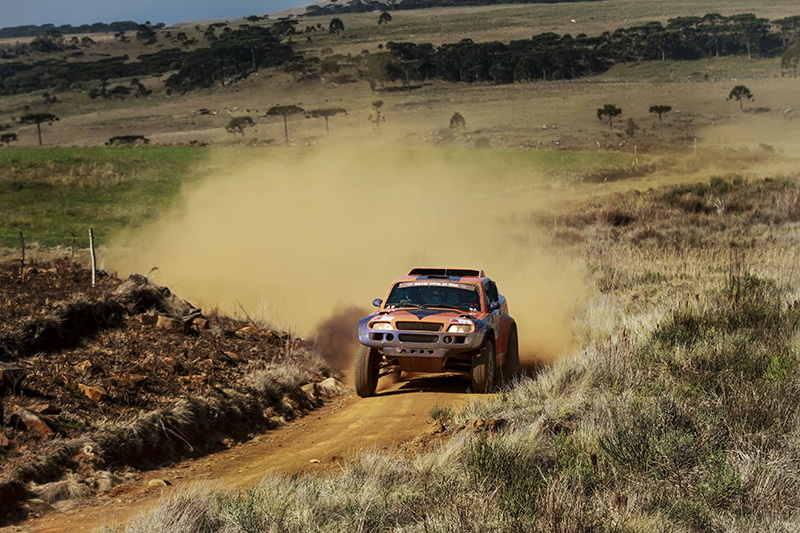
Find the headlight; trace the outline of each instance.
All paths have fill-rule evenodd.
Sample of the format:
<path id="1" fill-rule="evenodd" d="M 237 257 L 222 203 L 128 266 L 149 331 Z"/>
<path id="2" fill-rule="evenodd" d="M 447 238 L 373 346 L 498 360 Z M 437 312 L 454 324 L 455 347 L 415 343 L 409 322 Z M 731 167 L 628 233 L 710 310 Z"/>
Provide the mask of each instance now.
<path id="1" fill-rule="evenodd" d="M 448 333 L 469 333 L 470 329 L 470 325 L 451 325 L 448 330 Z"/>
<path id="2" fill-rule="evenodd" d="M 392 326 L 390 322 L 375 322 L 370 325 L 371 329 L 376 330 L 393 330 Z"/>

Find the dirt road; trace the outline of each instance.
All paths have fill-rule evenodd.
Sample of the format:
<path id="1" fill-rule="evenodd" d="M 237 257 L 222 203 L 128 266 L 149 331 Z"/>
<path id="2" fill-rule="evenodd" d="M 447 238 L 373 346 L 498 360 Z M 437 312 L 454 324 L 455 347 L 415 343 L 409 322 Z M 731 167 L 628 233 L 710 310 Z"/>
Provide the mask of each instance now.
<path id="1" fill-rule="evenodd" d="M 387 387 L 373 398 L 359 399 L 352 390 L 303 418 L 230 449 L 203 458 L 185 461 L 171 467 L 145 473 L 137 482 L 110 490 L 103 495 L 78 504 L 70 510 L 45 512 L 43 516 L 0 531 L 83 532 L 102 530 L 104 526 L 119 525 L 156 504 L 161 495 L 182 485 L 204 480 L 213 485 L 232 488 L 250 485 L 269 472 L 292 474 L 334 468 L 351 455 L 365 449 L 392 449 L 416 436 L 427 428 L 431 408 L 435 405 L 444 406 L 462 403 L 478 397 L 466 394 L 470 382 L 458 376 L 424 376 L 420 375 Z M 162 479 L 171 485 L 165 486 Z"/>

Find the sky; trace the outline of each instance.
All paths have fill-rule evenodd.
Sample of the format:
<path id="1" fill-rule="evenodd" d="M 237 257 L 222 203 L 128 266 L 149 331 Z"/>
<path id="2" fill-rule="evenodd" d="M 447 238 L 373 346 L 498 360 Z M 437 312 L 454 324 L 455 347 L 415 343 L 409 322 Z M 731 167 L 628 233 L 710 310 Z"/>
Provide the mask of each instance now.
<path id="1" fill-rule="evenodd" d="M 261 15 L 297 6 L 313 3 L 313 0 L 0 0 L 0 27 L 52 23 L 58 25 L 67 24 L 78 25 L 87 23 L 131 20 L 141 23 L 149 21 L 154 24 L 161 22 L 168 24 L 185 21 L 242 17 L 255 14 Z"/>

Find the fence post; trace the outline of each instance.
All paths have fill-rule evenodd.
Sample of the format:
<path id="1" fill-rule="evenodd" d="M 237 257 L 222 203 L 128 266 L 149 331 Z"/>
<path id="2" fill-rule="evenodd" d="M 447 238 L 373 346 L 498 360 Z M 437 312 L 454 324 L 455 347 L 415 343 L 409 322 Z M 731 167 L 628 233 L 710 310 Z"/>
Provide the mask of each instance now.
<path id="1" fill-rule="evenodd" d="M 77 245 L 77 237 L 73 231 L 71 231 L 72 239 L 71 256 L 74 261 L 76 247 Z"/>
<path id="2" fill-rule="evenodd" d="M 26 251 L 24 235 L 21 229 L 19 232 L 20 244 L 21 248 L 20 269 L 20 276 L 22 276 L 24 272 L 25 256 L 25 251 Z"/>
<path id="3" fill-rule="evenodd" d="M 634 148 L 635 161 L 635 165 L 638 167 L 640 163 L 639 159 L 638 150 L 638 146 L 635 145 Z"/>
<path id="4" fill-rule="evenodd" d="M 96 255 L 94 238 L 93 229 L 89 227 L 89 239 L 91 259 L 92 277 L 92 287 L 96 287 Z"/>

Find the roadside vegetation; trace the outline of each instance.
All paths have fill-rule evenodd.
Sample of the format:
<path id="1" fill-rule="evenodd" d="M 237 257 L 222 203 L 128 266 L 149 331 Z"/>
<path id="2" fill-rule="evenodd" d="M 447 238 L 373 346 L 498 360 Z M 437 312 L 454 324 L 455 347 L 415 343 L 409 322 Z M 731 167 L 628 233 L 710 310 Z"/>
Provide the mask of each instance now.
<path id="1" fill-rule="evenodd" d="M 796 274 L 792 269 L 800 219 L 800 190 L 797 177 L 750 181 L 731 177 L 593 201 L 566 215 L 535 214 L 530 223 L 549 228 L 550 239 L 563 253 L 584 262 L 597 290 L 576 319 L 576 333 L 583 347 L 531 378 L 525 378 L 489 402 L 476 402 L 461 410 L 434 409 L 435 425 L 425 441 L 427 452 L 402 456 L 368 452 L 349 463 L 341 473 L 288 479 L 271 475 L 245 492 L 229 493 L 200 488 L 173 493 L 160 508 L 128 525 L 127 531 L 384 531 L 624 531 L 795 530 L 800 519 L 800 440 L 798 436 L 800 373 L 798 358 L 800 318 Z"/>

